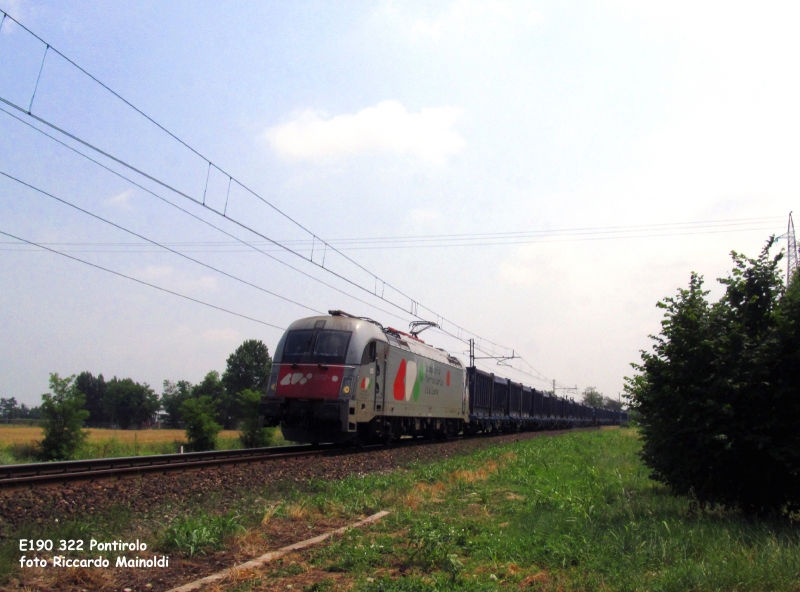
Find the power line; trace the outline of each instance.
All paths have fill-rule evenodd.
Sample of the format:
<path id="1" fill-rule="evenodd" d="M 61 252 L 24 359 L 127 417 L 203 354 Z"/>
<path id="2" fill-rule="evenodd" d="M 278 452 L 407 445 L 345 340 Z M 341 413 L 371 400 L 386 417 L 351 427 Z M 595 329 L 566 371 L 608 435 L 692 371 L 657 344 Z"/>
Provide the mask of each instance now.
<path id="1" fill-rule="evenodd" d="M 653 224 L 642 224 L 623 226 L 612 226 L 501 232 L 493 233 L 472 233 L 425 235 L 404 235 L 388 236 L 328 238 L 328 243 L 345 244 L 377 244 L 389 242 L 412 242 L 442 240 L 476 240 L 482 238 L 490 239 L 507 237 L 514 238 L 528 238 L 540 236 L 597 234 L 651 230 L 657 231 L 674 229 L 699 229 L 749 225 L 766 221 L 775 222 L 783 220 L 783 216 L 772 216 L 721 220 L 693 221 Z M 223 246 L 231 243 L 227 241 L 185 241 L 173 243 L 177 245 L 194 245 Z M 292 244 L 302 246 L 310 246 L 311 241 L 300 239 L 277 239 L 284 244 Z M 118 244 L 122 245 L 130 243 L 101 243 L 114 245 Z M 78 242 L 68 244 L 95 244 Z M 11 115 L 21 121 L 18 117 Z"/>
<path id="2" fill-rule="evenodd" d="M 189 200 L 211 212 L 250 232 L 285 251 L 290 253 L 324 270 L 345 282 L 371 295 L 377 297 L 404 312 L 409 312 L 413 316 L 420 318 L 413 310 L 418 310 L 420 304 L 382 280 L 377 276 L 365 270 L 370 275 L 375 279 L 376 283 L 380 281 L 384 288 L 388 287 L 404 297 L 410 299 L 412 311 L 407 311 L 402 306 L 367 288 L 337 272 L 314 261 L 295 250 L 241 222 L 229 216 L 224 216 L 209 206 L 172 186 L 140 170 L 128 163 L 106 152 L 40 117 L 33 114 L 25 113 L 29 116 L 106 157 L 175 193 Z M 0 97 L 1 101 L 16 109 L 26 113 L 20 107 Z M 237 181 L 239 185 L 263 201 L 264 200 L 251 191 Z M 339 251 L 331 249 L 338 253 Z M 350 259 L 343 255 L 346 259 Z"/>
<path id="3" fill-rule="evenodd" d="M 321 239 L 303 225 L 235 178 L 105 84 L 5 12 L 0 11 L 19 26 L 45 46 L 44 61 L 50 49 L 108 92 L 207 163 L 206 192 L 212 166 L 229 179 L 228 187 L 234 181 L 240 187 L 310 236 L 313 244 L 318 241 L 327 255 L 328 249 L 368 275 L 374 283 L 374 288 L 369 288 L 350 278 L 326 266 L 324 256 L 321 264 L 314 260 L 313 254 L 309 257 L 261 233 L 241 222 L 227 215 L 227 199 L 225 211 L 221 213 L 206 205 L 205 198 L 201 201 L 181 191 L 158 178 L 109 153 L 31 112 L 35 91 L 27 110 L 0 96 L 0 101 L 61 134 L 176 194 L 182 196 L 290 253 L 324 270 L 345 282 L 386 302 L 404 313 L 420 319 L 435 321 L 442 328 L 442 332 L 466 344 L 467 337 L 475 337 L 477 350 L 490 355 L 501 353 L 507 358 L 512 349 L 484 338 L 445 318 L 388 283 L 326 241 Z M 402 306 L 386 296 L 387 289 L 407 301 L 407 306 Z M 449 331 L 444 328 L 445 324 L 451 327 Z"/>
<path id="4" fill-rule="evenodd" d="M 182 253 L 146 237 L 78 206 L 8 174 L 0 170 L 1 175 L 35 191 L 89 216 L 143 240 L 162 249 L 170 252 L 229 278 L 290 303 L 320 315 L 325 314 L 323 312 L 276 293 L 219 269 Z M 38 247 L 45 243 L 40 243 Z"/>
<path id="5" fill-rule="evenodd" d="M 62 256 L 72 260 L 132 281 L 193 302 L 248 320 L 283 331 L 286 329 L 268 322 L 245 315 L 168 289 L 124 274 L 84 260 L 11 234 L 4 231 L 0 230 L 0 234 L 16 240 Z"/>
<path id="6" fill-rule="evenodd" d="M 132 171 L 137 173 L 184 198 L 188 199 L 197 205 L 217 215 L 221 216 L 230 222 L 238 226 L 247 231 L 252 233 L 290 253 L 324 270 L 338 278 L 365 292 L 382 300 L 404 312 L 408 312 L 401 306 L 372 291 L 352 280 L 324 266 L 324 260 L 322 265 L 296 251 L 265 235 L 230 216 L 226 216 L 187 194 L 152 176 L 140 170 L 126 162 L 108 153 L 72 134 L 66 131 L 36 115 L 32 114 L 26 112 L 18 106 L 2 97 L 0 97 L 0 101 L 28 115 L 34 119 L 46 125 L 72 139 L 127 168 Z M 129 180 L 128 178 L 99 163 L 64 143 L 59 141 L 62 144 L 80 154 L 95 163 L 125 179 L 169 204 L 185 212 L 187 212 L 162 197 L 148 190 L 141 185 Z M 379 310 L 384 310 L 348 294 L 347 295 Z M 48 134 L 46 134 L 34 126 L 30 126 L 48 137 L 53 138 Z M 412 300 L 412 309 L 419 304 Z M 383 281 L 372 274 L 376 281 L 376 286 L 378 281 Z M 391 287 L 388 283 L 383 282 L 384 287 Z M 299 271 L 295 268 L 283 262 L 281 262 L 295 270 Z M 412 312 L 411 315 L 421 318 L 417 314 Z M 299 272 L 309 277 L 313 277 L 301 271 Z M 399 318 L 394 313 L 386 313 Z M 224 233 L 234 238 L 237 238 L 228 233 Z M 265 254 L 264 250 L 256 249 Z M 396 293 L 403 294 L 395 289 Z M 280 262 L 280 259 L 272 258 L 276 260 Z M 206 223 L 213 227 L 211 223 Z M 1 110 L 7 113 L 4 109 L 0 109 Z M 250 244 L 244 241 L 244 244 Z M 193 216 L 201 220 L 201 218 Z"/>
<path id="7" fill-rule="evenodd" d="M 546 384 L 549 386 L 552 385 L 552 379 L 542 378 L 526 372 L 515 368 L 510 368 L 529 377 Z M 480 360 L 476 360 L 475 365 L 481 367 L 490 373 L 495 374 L 497 373 L 497 367 L 491 367 Z M 573 389 L 573 387 L 567 387 L 556 382 L 557 388 L 562 389 Z M 511 367 L 506 366 L 507 369 Z"/>
<path id="8" fill-rule="evenodd" d="M 716 225 L 734 225 L 768 221 L 773 222 L 784 219 L 778 216 L 730 219 L 658 223 L 654 224 L 645 224 L 610 226 L 592 227 L 582 227 L 559 229 L 551 229 L 478 233 L 457 233 L 433 235 L 414 235 L 400 236 L 328 239 L 332 242 L 342 243 L 346 242 L 410 240 L 453 239 L 462 239 L 466 240 L 479 237 L 511 237 L 553 233 L 606 232 L 612 232 L 634 230 L 657 229 L 673 227 Z"/>
<path id="9" fill-rule="evenodd" d="M 159 200 L 186 215 L 233 239 L 235 243 L 247 246 L 251 251 L 255 251 L 284 266 L 351 299 L 406 322 L 407 320 L 393 313 L 346 292 L 278 258 L 271 255 L 263 249 L 256 246 L 255 241 L 246 241 L 234 235 L 189 211 L 177 205 L 146 187 L 85 154 L 79 150 L 42 130 L 0 106 L 0 111 L 71 151 Z"/>
<path id="10" fill-rule="evenodd" d="M 306 257 L 292 249 L 229 216 L 224 216 L 212 208 L 183 192 L 158 179 L 147 174 L 126 162 L 102 150 L 88 142 L 66 131 L 36 115 L 26 113 L 23 109 L 0 96 L 1 101 L 74 140 L 131 170 L 157 183 L 163 187 L 181 196 L 248 231 L 322 269 L 338 278 L 363 291 L 384 301 L 398 309 L 419 319 L 424 319 L 419 314 L 420 308 L 429 311 L 435 318 L 440 327 L 446 321 L 455 328 L 457 334 L 441 329 L 447 334 L 465 343 L 467 340 L 465 336 L 472 335 L 480 342 L 491 344 L 491 350 L 485 350 L 476 344 L 476 348 L 485 353 L 493 355 L 497 353 L 496 348 L 512 352 L 512 348 L 506 347 L 479 336 L 446 319 L 415 301 L 376 276 L 370 273 L 376 279 L 376 288 L 374 292 L 337 272 Z M 407 311 L 400 305 L 384 297 L 383 293 L 377 294 L 377 281 L 382 283 L 384 289 L 388 287 L 404 297 L 410 299 L 411 310 Z M 108 170 L 114 170 L 104 166 Z"/>
<path id="11" fill-rule="evenodd" d="M 464 342 L 466 335 L 479 336 L 450 321 L 393 286 L 314 234 L 303 225 L 235 178 L 182 140 L 67 57 L 4 11 L 0 11 L 40 42 L 52 50 L 81 72 L 188 149 L 208 164 L 209 175 L 212 166 L 225 176 L 229 176 L 229 184 L 234 181 L 243 189 L 306 233 L 325 247 L 325 253 L 329 249 L 364 272 L 374 280 L 374 291 L 324 265 L 324 258 L 321 265 L 311 258 L 306 257 L 292 249 L 258 232 L 244 224 L 209 207 L 204 203 L 173 187 L 161 180 L 139 169 L 46 120 L 4 98 L 0 97 L 1 101 L 47 126 L 97 152 L 119 164 L 219 215 L 265 239 L 293 254 L 325 270 L 357 288 L 381 299 L 395 307 L 420 319 L 425 318 L 419 315 L 420 310 L 430 313 L 440 327 L 446 323 L 452 326 L 456 333 L 447 332 Z M 408 301 L 409 310 L 385 297 L 387 288 Z M 493 348 L 512 349 L 483 338 L 484 343 L 490 343 Z M 381 289 L 378 294 L 379 285 Z"/>
<path id="12" fill-rule="evenodd" d="M 368 246 L 346 247 L 338 247 L 343 251 L 369 251 L 393 249 L 421 249 L 475 247 L 485 247 L 511 245 L 523 245 L 547 243 L 581 242 L 585 241 L 666 238 L 678 236 L 691 236 L 737 232 L 768 232 L 775 227 L 761 227 L 739 228 L 723 230 L 701 230 L 697 232 L 680 232 L 618 236 L 605 236 L 569 239 L 563 240 L 543 238 L 537 239 L 481 243 L 464 243 L 456 244 L 448 243 L 428 245 L 422 244 L 396 245 L 387 245 L 377 244 Z M 123 249 L 127 252 L 149 253 L 153 251 L 144 247 L 139 243 L 80 243 L 47 243 L 73 247 L 86 247 L 82 250 L 72 249 L 72 252 L 119 253 Z M 164 243 L 174 247 L 188 247 L 180 252 L 187 253 L 248 253 L 250 249 L 237 248 L 235 242 L 200 242 Z M 267 249 L 267 252 L 282 252 L 284 249 Z M 306 250 L 310 250 L 310 244 L 306 243 Z"/>

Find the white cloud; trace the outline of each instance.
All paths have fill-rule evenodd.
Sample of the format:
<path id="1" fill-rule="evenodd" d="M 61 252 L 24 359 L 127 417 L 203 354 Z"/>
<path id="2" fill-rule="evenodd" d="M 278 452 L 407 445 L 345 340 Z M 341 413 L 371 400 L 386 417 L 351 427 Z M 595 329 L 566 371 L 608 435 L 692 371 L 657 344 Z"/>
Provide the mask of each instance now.
<path id="1" fill-rule="evenodd" d="M 454 107 L 424 108 L 418 113 L 409 113 L 398 101 L 384 101 L 375 106 L 364 109 L 354 114 L 347 114 L 326 118 L 321 114 L 311 111 L 302 112 L 289 122 L 268 129 L 265 135 L 275 150 L 283 157 L 289 159 L 322 162 L 336 160 L 363 153 L 383 153 L 409 155 L 440 166 L 450 156 L 460 151 L 464 145 L 464 140 L 451 128 L 462 114 L 462 110 Z"/>
<path id="2" fill-rule="evenodd" d="M 529 27 L 544 21 L 544 16 L 534 8 L 529 1 L 473 0 L 457 0 L 450 3 L 442 13 L 433 17 L 405 18 L 394 4 L 387 4 L 386 11 L 389 15 L 399 20 L 401 29 L 413 39 L 426 38 L 437 42 L 447 39 L 469 37 L 486 30 L 511 27 Z"/>
<path id="3" fill-rule="evenodd" d="M 119 207 L 123 209 L 130 209 L 130 199 L 133 194 L 133 190 L 129 189 L 108 199 L 106 203 Z"/>

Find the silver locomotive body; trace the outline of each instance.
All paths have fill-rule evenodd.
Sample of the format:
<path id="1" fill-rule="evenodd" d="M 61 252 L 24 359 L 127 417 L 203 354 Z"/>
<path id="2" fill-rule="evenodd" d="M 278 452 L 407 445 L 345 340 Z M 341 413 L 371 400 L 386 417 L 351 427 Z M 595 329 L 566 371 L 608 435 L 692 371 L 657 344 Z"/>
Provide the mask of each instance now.
<path id="1" fill-rule="evenodd" d="M 305 318 L 291 324 L 277 345 L 267 392 L 260 405 L 259 414 L 266 426 L 280 425 L 285 439 L 297 442 L 391 441 L 405 435 L 445 436 L 460 433 L 468 417 L 466 375 L 460 361 L 410 335 L 391 329 L 384 329 L 375 322 L 336 312 L 332 315 Z"/>

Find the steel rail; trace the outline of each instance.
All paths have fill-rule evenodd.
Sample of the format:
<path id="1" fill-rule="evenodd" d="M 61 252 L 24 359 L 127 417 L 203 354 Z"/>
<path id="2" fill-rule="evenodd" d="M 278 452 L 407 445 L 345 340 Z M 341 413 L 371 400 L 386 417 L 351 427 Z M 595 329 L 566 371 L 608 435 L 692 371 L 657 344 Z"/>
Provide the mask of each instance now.
<path id="1" fill-rule="evenodd" d="M 38 486 L 76 481 L 103 479 L 149 473 L 192 470 L 229 464 L 250 463 L 287 458 L 328 454 L 345 451 L 340 445 L 297 445 L 263 448 L 217 451 L 95 459 L 72 461 L 32 463 L 0 466 L 0 488 L 14 488 L 30 486 Z"/>

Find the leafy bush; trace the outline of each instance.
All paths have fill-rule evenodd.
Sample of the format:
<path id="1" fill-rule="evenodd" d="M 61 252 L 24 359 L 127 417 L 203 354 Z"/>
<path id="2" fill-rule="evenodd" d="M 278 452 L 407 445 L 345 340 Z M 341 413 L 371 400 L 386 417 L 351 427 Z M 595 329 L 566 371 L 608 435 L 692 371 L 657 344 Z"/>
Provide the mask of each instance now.
<path id="1" fill-rule="evenodd" d="M 183 517 L 178 519 L 166 529 L 161 539 L 161 547 L 166 550 L 174 550 L 190 557 L 198 553 L 203 554 L 208 550 L 221 548 L 225 538 L 239 530 L 244 531 L 237 514 L 231 512 L 225 515 L 213 516 L 203 513 L 196 516 Z"/>
<path id="2" fill-rule="evenodd" d="M 182 414 L 189 447 L 193 451 L 201 451 L 214 450 L 216 446 L 217 435 L 222 429 L 220 425 L 214 421 L 215 407 L 211 398 L 207 396 L 186 400 L 182 406 Z"/>
<path id="3" fill-rule="evenodd" d="M 61 379 L 57 373 L 51 373 L 50 380 L 51 394 L 43 394 L 41 410 L 44 421 L 44 438 L 40 445 L 41 455 L 46 460 L 66 460 L 71 458 L 85 439 L 87 433 L 82 428 L 82 424 L 89 416 L 89 412 L 83 409 L 85 402 L 85 396 L 75 388 L 75 375 Z"/>
<path id="4" fill-rule="evenodd" d="M 718 302 L 709 305 L 702 277 L 692 273 L 689 287 L 657 305 L 665 311 L 661 334 L 655 337 L 654 352 L 642 352 L 642 364 L 633 366 L 641 373 L 628 381 L 627 390 L 638 413 L 644 444 L 642 458 L 652 470 L 653 478 L 670 486 L 677 493 L 693 496 L 703 505 L 714 504 L 741 508 L 747 512 L 794 511 L 800 509 L 800 371 L 800 275 L 784 290 L 778 267 L 781 256 L 770 258 L 771 239 L 757 260 L 733 252 L 734 268 L 729 276 L 720 280 L 726 292 Z"/>
<path id="5" fill-rule="evenodd" d="M 260 425 L 258 411 L 258 407 L 262 394 L 254 390 L 246 389 L 238 394 L 239 403 L 243 413 L 243 418 L 240 427 L 240 440 L 244 448 L 256 448 L 269 446 L 271 438 L 270 431 Z"/>

